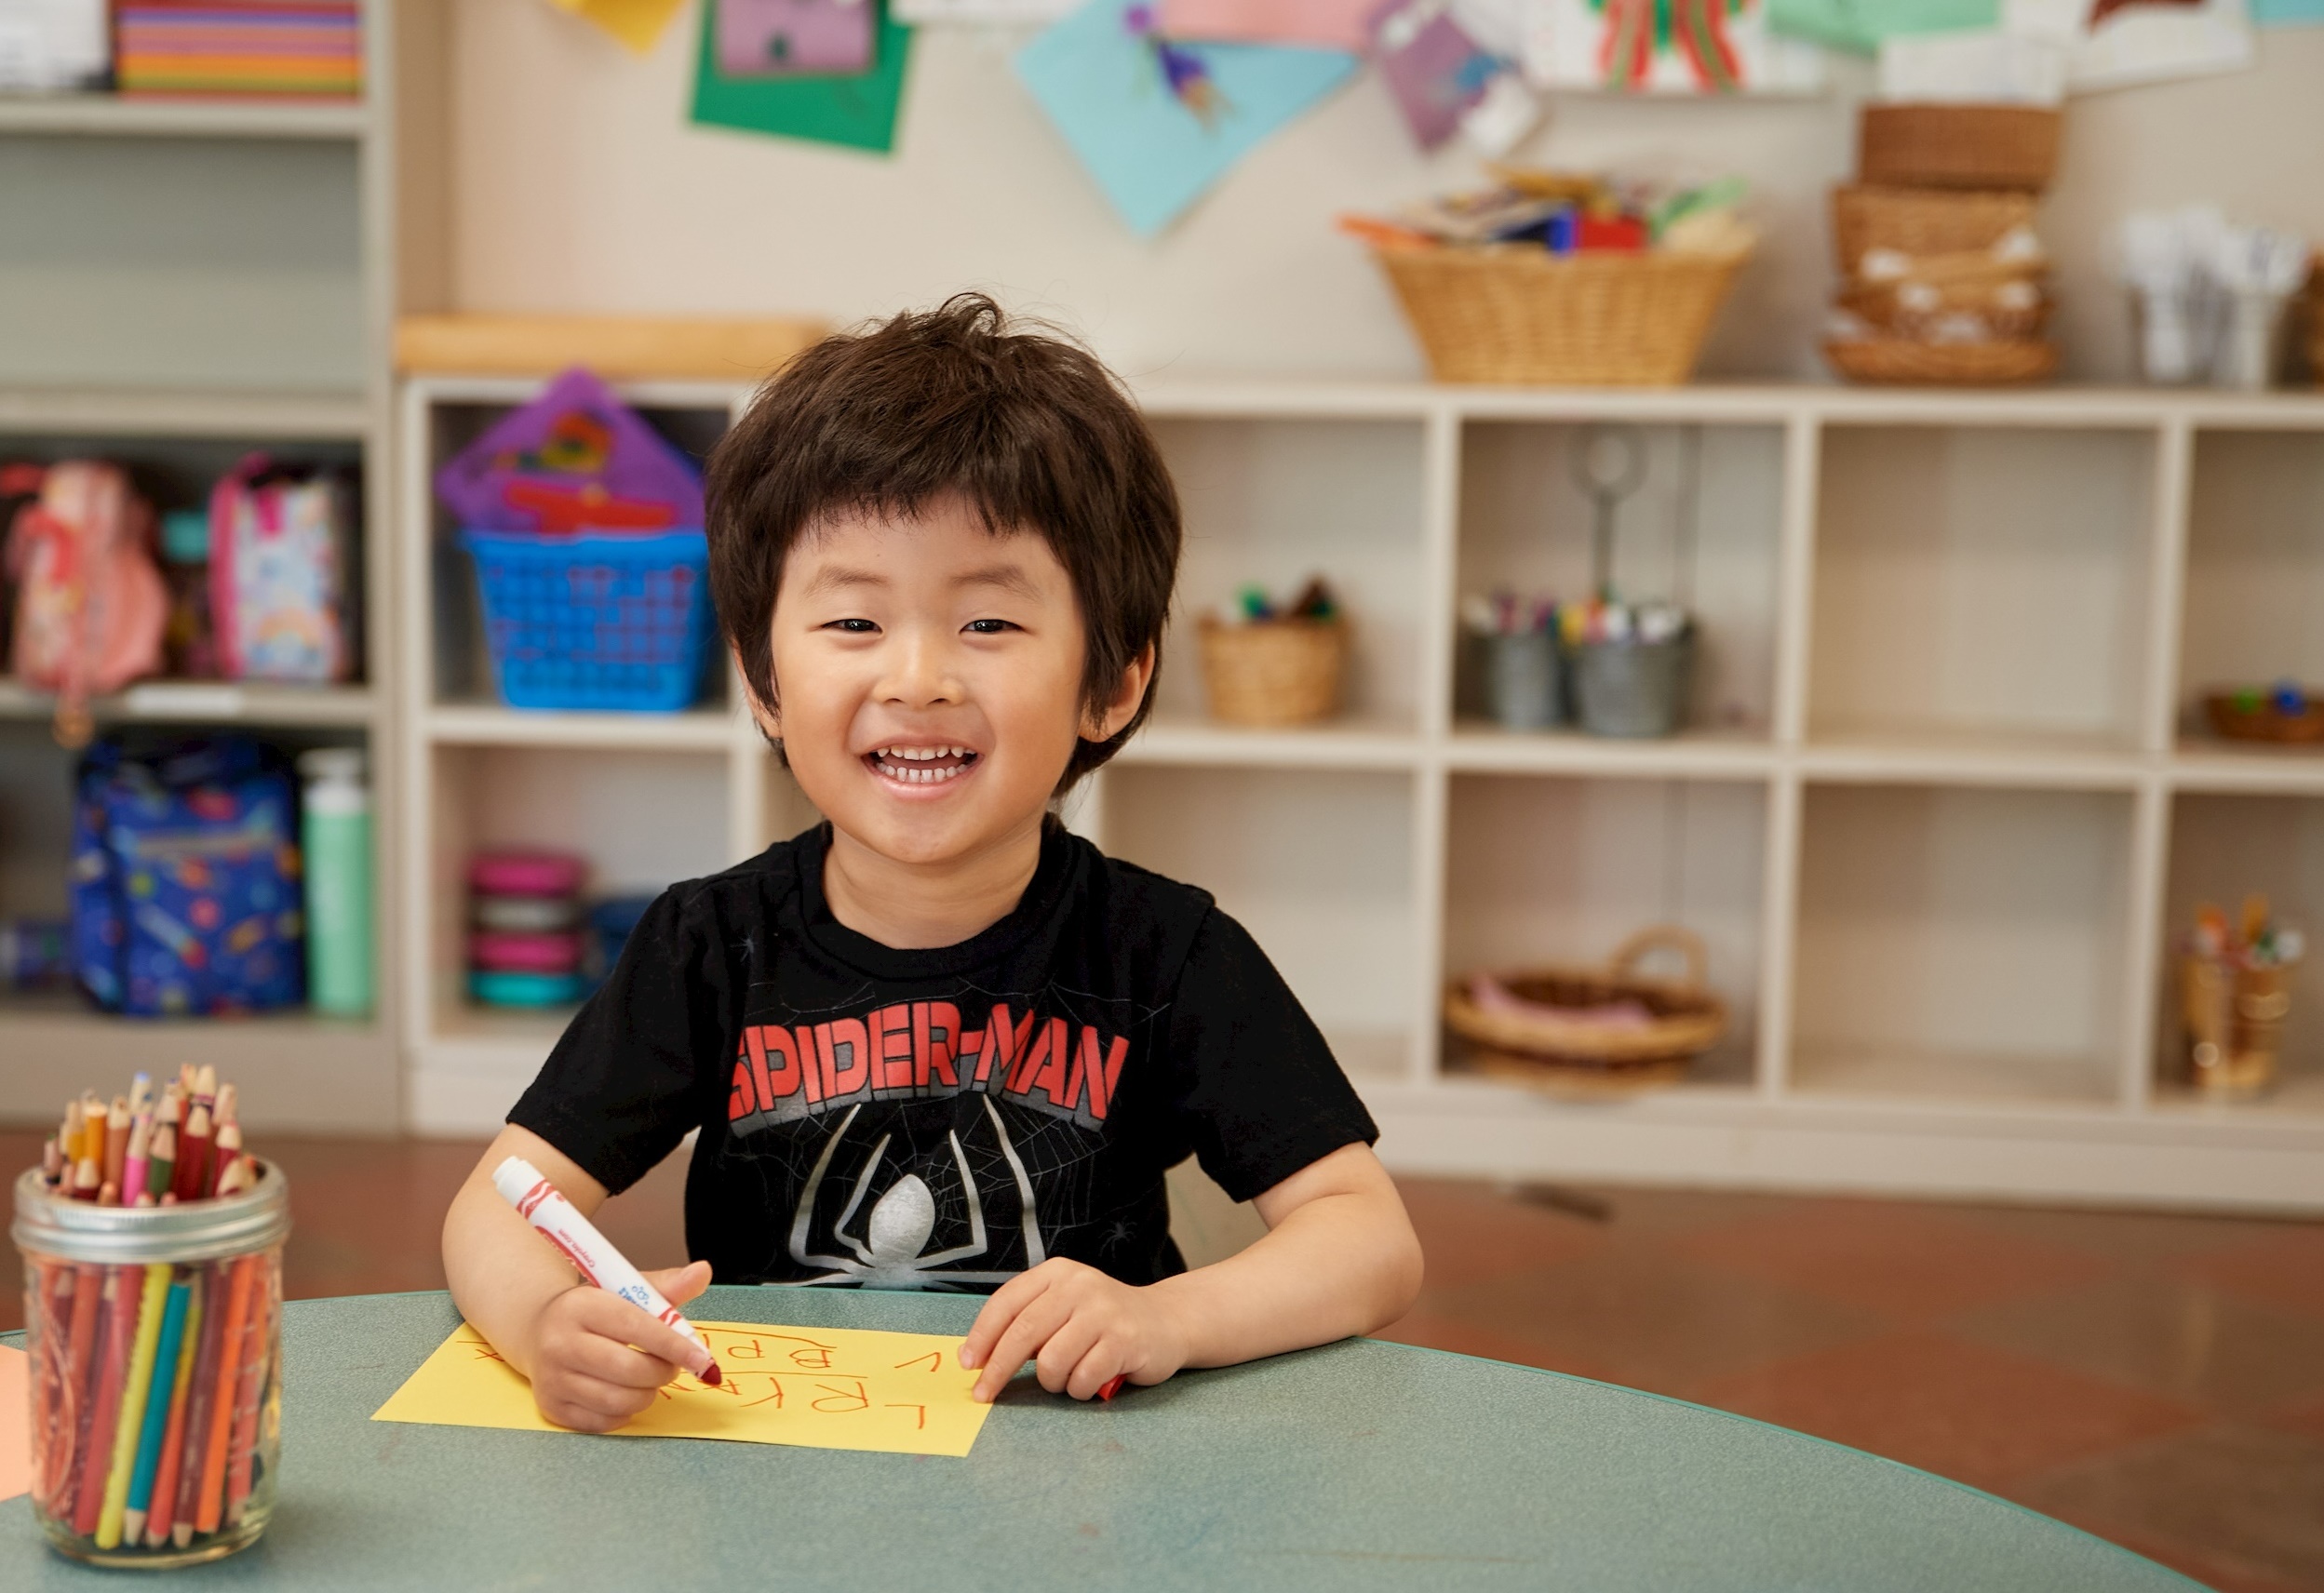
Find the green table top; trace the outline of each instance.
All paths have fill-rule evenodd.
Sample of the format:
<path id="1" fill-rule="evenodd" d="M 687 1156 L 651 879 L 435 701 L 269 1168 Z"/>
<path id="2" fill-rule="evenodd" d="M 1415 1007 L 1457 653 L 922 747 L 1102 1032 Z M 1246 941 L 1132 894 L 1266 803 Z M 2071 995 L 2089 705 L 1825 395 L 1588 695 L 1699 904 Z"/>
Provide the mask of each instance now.
<path id="1" fill-rule="evenodd" d="M 370 1423 L 368 1417 L 459 1322 L 448 1295 L 426 1293 L 292 1302 L 286 1309 L 281 1497 L 268 1536 L 243 1555 L 178 1573 L 172 1585 L 314 1589 L 613 1589 L 639 1593 L 717 1586 L 789 1589 L 1439 1588 L 1963 1590 L 2188 1589 L 2195 1584 L 2081 1532 L 1903 1466 L 1749 1420 L 1577 1378 L 1395 1344 L 1360 1340 L 1129 1391 L 1112 1404 L 1077 1404 L 1020 1378 L 964 1459 Z M 970 1297 L 715 1288 L 692 1308 L 704 1319 L 963 1333 L 980 1302 Z M 87 1590 L 99 1574 L 50 1554 L 20 1499 L 0 1506 L 0 1588 Z"/>

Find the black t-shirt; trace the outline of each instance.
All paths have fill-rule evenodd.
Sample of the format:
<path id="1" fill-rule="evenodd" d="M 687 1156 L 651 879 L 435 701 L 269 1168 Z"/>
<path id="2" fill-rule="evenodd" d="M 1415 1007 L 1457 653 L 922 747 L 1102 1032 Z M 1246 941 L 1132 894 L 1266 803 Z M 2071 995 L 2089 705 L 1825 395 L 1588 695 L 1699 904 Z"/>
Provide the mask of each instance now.
<path id="1" fill-rule="evenodd" d="M 1184 1270 L 1169 1231 L 1163 1171 L 1190 1154 L 1236 1199 L 1247 1199 L 1376 1129 L 1313 1024 L 1253 939 L 1202 891 L 1112 859 L 1052 824 L 1032 882 L 1014 911 L 969 941 L 936 950 L 893 950 L 836 921 L 821 889 L 827 833 L 819 826 L 720 875 L 671 887 L 640 920 L 608 983 L 580 1011 L 508 1119 L 539 1134 L 616 1193 L 638 1180 L 699 1127 L 685 1198 L 688 1245 L 719 1280 L 988 1291 L 1042 1259 L 1062 1254 L 1138 1285 Z"/>

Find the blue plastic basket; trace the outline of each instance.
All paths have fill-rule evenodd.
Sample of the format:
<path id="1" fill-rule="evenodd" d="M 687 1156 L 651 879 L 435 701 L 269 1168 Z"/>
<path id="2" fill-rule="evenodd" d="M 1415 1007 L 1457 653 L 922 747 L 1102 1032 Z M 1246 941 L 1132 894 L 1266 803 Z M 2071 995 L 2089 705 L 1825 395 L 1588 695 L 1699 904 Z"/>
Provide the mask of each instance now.
<path id="1" fill-rule="evenodd" d="M 695 700 L 711 635 L 705 537 L 699 529 L 635 535 L 584 532 L 569 536 L 466 530 L 459 540 L 474 558 L 481 593 L 488 645 L 504 701 L 521 708 L 668 712 L 683 709 Z"/>

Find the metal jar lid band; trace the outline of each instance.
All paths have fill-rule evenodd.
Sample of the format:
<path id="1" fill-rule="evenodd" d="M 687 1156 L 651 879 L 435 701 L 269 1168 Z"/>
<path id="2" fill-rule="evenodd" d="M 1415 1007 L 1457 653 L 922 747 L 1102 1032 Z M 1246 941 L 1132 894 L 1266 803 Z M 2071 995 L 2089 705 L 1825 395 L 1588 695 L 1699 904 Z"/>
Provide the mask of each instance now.
<path id="1" fill-rule="evenodd" d="M 20 1250 L 68 1260 L 99 1264 L 141 1264 L 201 1261 L 268 1249 L 282 1242 L 290 1227 L 287 1177 L 270 1162 L 258 1161 L 258 1178 L 249 1189 L 230 1196 L 164 1206 L 103 1206 L 61 1196 L 47 1188 L 37 1169 L 27 1170 L 16 1183 L 12 1237 Z"/>

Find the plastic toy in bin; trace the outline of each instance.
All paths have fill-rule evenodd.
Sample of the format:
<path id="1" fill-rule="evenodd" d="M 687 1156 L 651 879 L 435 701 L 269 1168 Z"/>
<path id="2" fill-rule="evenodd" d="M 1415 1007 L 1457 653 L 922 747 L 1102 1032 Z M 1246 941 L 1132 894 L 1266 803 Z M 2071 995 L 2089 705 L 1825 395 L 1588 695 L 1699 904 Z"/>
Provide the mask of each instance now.
<path id="1" fill-rule="evenodd" d="M 489 649 L 501 695 L 512 706 L 539 709 L 673 712 L 692 704 L 700 687 L 711 637 L 701 482 L 697 469 L 590 373 L 576 368 L 559 377 L 536 400 L 512 412 L 438 472 L 436 490 L 462 525 L 461 542 L 476 562 Z"/>

